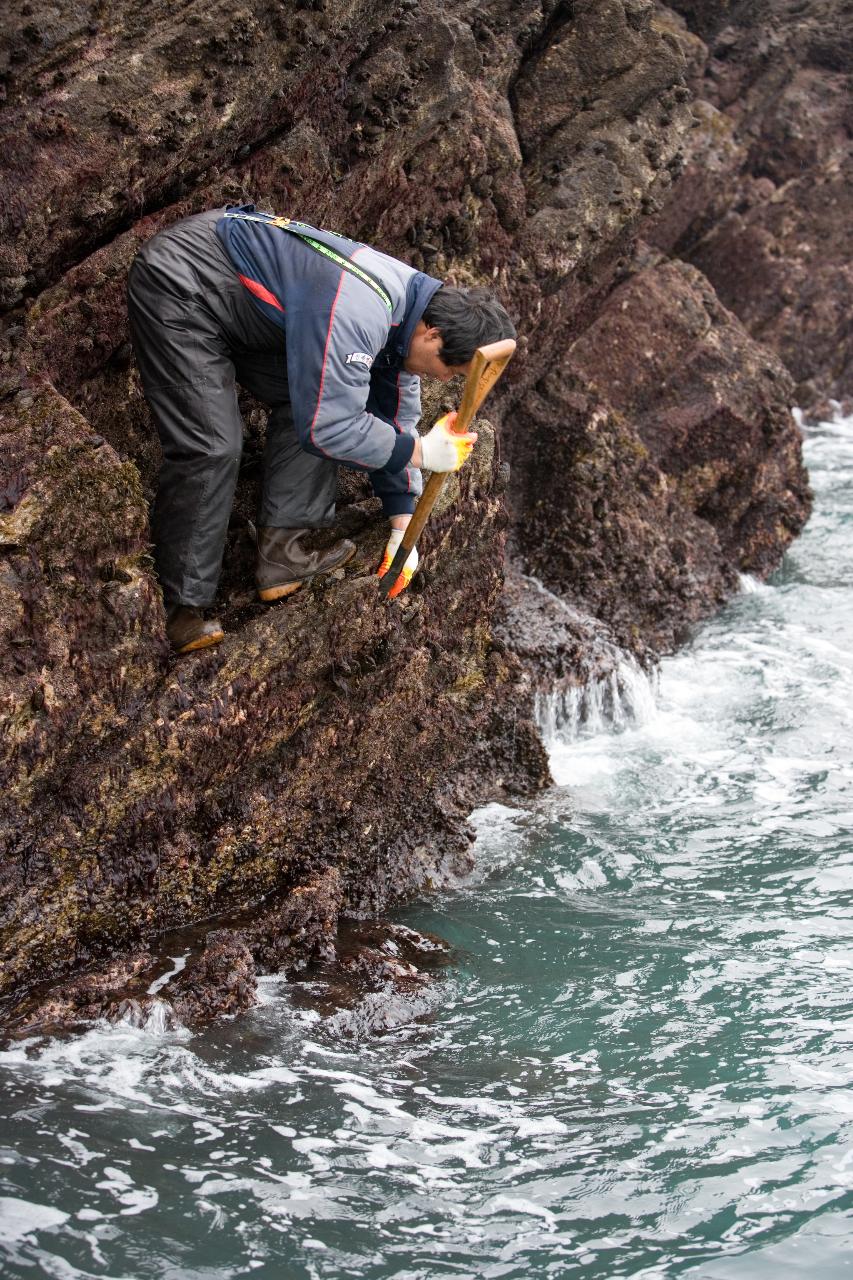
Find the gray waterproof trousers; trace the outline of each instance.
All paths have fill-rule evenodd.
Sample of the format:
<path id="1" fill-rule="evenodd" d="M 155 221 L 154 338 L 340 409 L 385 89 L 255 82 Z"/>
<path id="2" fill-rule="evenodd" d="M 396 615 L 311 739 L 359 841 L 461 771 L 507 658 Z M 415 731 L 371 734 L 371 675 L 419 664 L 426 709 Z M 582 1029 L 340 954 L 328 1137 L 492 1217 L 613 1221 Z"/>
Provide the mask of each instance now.
<path id="1" fill-rule="evenodd" d="M 142 247 L 129 272 L 128 295 L 131 335 L 144 389 L 160 437 L 163 459 L 151 521 L 156 566 L 166 605 L 206 606 L 214 602 L 242 449 L 243 427 L 237 399 L 237 382 L 271 408 L 267 431 L 260 525 L 284 528 L 322 528 L 334 524 L 337 463 L 305 452 L 298 443 L 291 415 L 282 332 L 264 317 L 249 297 L 214 230 L 221 209 L 197 214 L 155 235 Z"/>

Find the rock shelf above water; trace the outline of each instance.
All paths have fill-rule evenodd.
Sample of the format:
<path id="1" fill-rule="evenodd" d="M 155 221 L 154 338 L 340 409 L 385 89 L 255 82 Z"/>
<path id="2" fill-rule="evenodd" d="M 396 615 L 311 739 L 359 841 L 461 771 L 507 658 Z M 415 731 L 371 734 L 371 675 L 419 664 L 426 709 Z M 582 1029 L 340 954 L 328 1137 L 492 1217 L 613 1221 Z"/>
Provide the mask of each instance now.
<path id="1" fill-rule="evenodd" d="M 812 35 L 800 51 L 785 34 L 786 4 L 768 2 L 769 47 L 748 12 L 715 5 L 681 14 L 643 0 L 491 6 L 422 3 L 292 6 L 203 4 L 76 8 L 30 3 L 8 23 L 4 39 L 3 182 L 0 282 L 5 309 L 0 396 L 4 473 L 0 527 L 2 747 L 2 996 L 8 1021 L 58 1023 L 114 1010 L 157 977 L 175 931 L 194 930 L 194 953 L 171 993 L 190 1022 L 251 1004 L 257 973 L 287 971 L 354 962 L 335 946 L 341 918 L 378 919 L 393 903 L 462 873 L 471 860 L 467 813 L 487 799 L 530 796 L 550 779 L 534 716 L 535 695 L 553 678 L 578 679 L 617 646 L 651 663 L 735 590 L 739 571 L 767 575 L 806 520 L 810 499 L 790 404 L 795 393 L 849 395 L 848 358 L 833 336 L 842 247 L 834 231 L 850 190 L 835 86 L 847 71 L 820 52 L 831 15 L 815 0 L 800 21 Z M 148 555 L 147 505 L 156 483 L 157 451 L 128 344 L 123 287 L 134 252 L 157 228 L 198 209 L 245 199 L 345 230 L 442 277 L 494 285 L 519 321 L 520 351 L 487 409 L 475 458 L 424 535 L 419 586 L 389 606 L 379 599 L 373 572 L 385 539 L 376 504 L 358 477 L 342 473 L 340 516 L 360 555 L 345 573 L 268 610 L 253 601 L 246 521 L 255 507 L 266 414 L 245 399 L 246 449 L 221 586 L 228 634 L 223 646 L 175 663 L 166 649 L 162 606 Z M 821 145 L 799 144 L 799 172 L 787 173 L 793 142 L 772 123 L 773 60 L 795 71 L 784 103 L 823 103 Z M 518 583 L 532 573 L 572 614 L 541 610 Z M 824 286 L 810 305 L 805 277 L 816 270 Z M 444 393 L 427 397 L 426 416 L 442 408 Z"/>

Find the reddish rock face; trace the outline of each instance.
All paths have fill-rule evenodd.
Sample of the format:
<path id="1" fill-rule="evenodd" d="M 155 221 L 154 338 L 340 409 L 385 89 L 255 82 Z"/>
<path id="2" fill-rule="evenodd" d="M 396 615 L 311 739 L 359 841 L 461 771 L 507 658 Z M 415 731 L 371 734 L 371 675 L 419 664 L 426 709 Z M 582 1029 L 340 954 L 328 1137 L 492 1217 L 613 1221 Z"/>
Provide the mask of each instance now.
<path id="1" fill-rule="evenodd" d="M 794 378 L 796 403 L 809 410 L 827 396 L 842 400 L 853 395 L 853 341 L 849 321 L 853 274 L 850 258 L 850 228 L 853 223 L 853 116 L 851 112 L 850 76 L 853 71 L 853 37 L 850 14 L 827 0 L 767 0 L 759 5 L 697 5 L 681 0 L 674 5 L 707 41 L 707 49 L 695 60 L 692 87 L 697 96 L 697 125 L 686 147 L 686 168 L 674 199 L 647 233 L 656 245 L 693 262 L 710 280 L 723 303 L 735 313 L 754 336 L 777 351 Z"/>
<path id="2" fill-rule="evenodd" d="M 807 480 L 799 459 L 800 436 L 784 404 L 792 386 L 781 361 L 749 338 L 735 317 L 725 311 L 701 274 L 685 264 L 652 259 L 614 289 L 592 323 L 568 349 L 562 367 L 542 379 L 525 403 L 526 433 L 514 441 L 526 487 L 518 491 L 518 546 L 528 568 L 569 602 L 609 624 L 622 646 L 643 653 L 671 649 L 695 622 L 733 591 L 738 570 L 764 576 L 802 525 L 810 507 Z"/>
<path id="3" fill-rule="evenodd" d="M 580 679 L 611 659 L 614 640 L 651 659 L 732 591 L 738 570 L 767 573 L 809 510 L 798 435 L 788 411 L 791 381 L 776 356 L 758 345 L 727 305 L 759 332 L 773 290 L 772 252 L 755 257 L 754 325 L 746 290 L 724 295 L 693 268 L 636 244 L 638 229 L 660 210 L 654 241 L 701 250 L 696 230 L 752 144 L 768 155 L 753 165 L 756 198 L 784 219 L 786 138 L 748 143 L 713 105 L 695 130 L 686 78 L 704 65 L 707 49 L 677 16 L 645 0 L 578 0 L 574 5 L 497 4 L 475 14 L 464 6 L 404 1 L 381 12 L 330 0 L 324 7 L 116 5 L 92 22 L 80 11 L 32 3 L 3 36 L 6 106 L 0 123 L 4 190 L 0 207 L 0 286 L 8 343 L 0 354 L 3 460 L 8 459 L 0 529 L 5 731 L 2 748 L 2 990 L 7 1008 L 29 1023 L 124 1010 L 141 1017 L 162 964 L 145 949 L 168 930 L 191 930 L 187 968 L 169 986 L 177 1015 L 194 1022 L 252 1001 L 255 973 L 331 964 L 340 915 L 377 916 L 390 902 L 432 885 L 469 864 L 468 811 L 489 796 L 526 794 L 547 783 L 547 759 L 532 720 L 533 690 L 551 678 Z M 423 570 L 416 589 L 387 606 L 373 576 L 386 536 L 364 482 L 342 474 L 340 516 L 360 555 L 344 575 L 300 592 L 279 608 L 259 606 L 250 592 L 251 554 L 244 519 L 254 511 L 265 410 L 245 399 L 246 453 L 227 551 L 222 598 L 228 636 L 221 647 L 175 662 L 167 652 L 159 591 L 149 569 L 146 509 L 159 459 L 127 342 L 125 277 L 136 248 L 157 228 L 198 209 L 252 199 L 365 239 L 434 275 L 492 285 L 519 324 L 519 351 L 481 423 L 475 461 L 454 481 L 422 540 Z M 518 577 L 502 602 L 508 533 L 521 568 L 535 572 L 573 607 L 572 623 L 532 604 Z M 744 70 L 725 90 L 732 120 L 761 67 L 759 45 L 744 43 Z M 375 988 L 412 979 L 405 963 L 395 979 L 375 939 L 361 940 Z M 709 138 L 705 168 L 697 162 L 679 181 L 686 148 Z M 724 247 L 725 217 L 746 217 L 726 198 L 714 227 Z M 426 396 L 426 420 L 448 405 L 447 388 Z M 344 984 L 362 972 L 353 951 L 340 961 Z M 822 377 L 816 338 L 807 377 Z M 719 248 L 737 278 L 739 253 Z"/>

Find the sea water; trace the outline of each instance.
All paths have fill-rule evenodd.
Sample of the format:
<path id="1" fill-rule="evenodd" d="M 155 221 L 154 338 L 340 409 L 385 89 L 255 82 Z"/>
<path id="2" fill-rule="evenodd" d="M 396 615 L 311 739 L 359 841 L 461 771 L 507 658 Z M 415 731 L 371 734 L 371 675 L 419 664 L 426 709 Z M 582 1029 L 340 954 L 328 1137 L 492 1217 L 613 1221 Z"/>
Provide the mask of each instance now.
<path id="1" fill-rule="evenodd" d="M 853 655 L 853 419 L 809 429 L 806 452 L 817 499 L 814 517 L 769 584 L 744 580 L 742 594 L 679 655 L 664 661 L 654 685 L 628 664 L 607 683 L 540 704 L 557 785 L 529 811 L 490 806 L 478 813 L 478 867 L 470 879 L 401 912 L 403 922 L 444 935 L 457 957 L 416 1017 L 378 1037 L 354 1039 L 345 1014 L 329 1021 L 292 1005 L 286 983 L 264 980 L 260 1008 L 199 1035 L 169 1030 L 155 1011 L 147 1028 L 97 1027 L 79 1036 L 13 1045 L 0 1054 L 4 1151 L 0 1152 L 0 1270 L 4 1276 L 211 1280 L 250 1275 L 291 1280 L 579 1277 L 589 1280 L 691 1276 L 711 1280 L 848 1277 L 853 1271 Z"/>

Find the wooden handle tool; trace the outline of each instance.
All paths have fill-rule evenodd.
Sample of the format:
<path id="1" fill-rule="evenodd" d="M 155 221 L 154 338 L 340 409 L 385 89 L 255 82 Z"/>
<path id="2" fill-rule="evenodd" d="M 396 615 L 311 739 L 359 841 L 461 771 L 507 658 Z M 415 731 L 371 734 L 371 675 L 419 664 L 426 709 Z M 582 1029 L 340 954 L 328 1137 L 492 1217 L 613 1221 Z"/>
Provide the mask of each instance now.
<path id="1" fill-rule="evenodd" d="M 453 429 L 454 434 L 465 434 L 483 402 L 501 375 L 516 349 L 516 340 L 505 339 L 476 349 L 467 377 L 460 407 Z M 450 473 L 433 473 L 430 477 L 392 562 L 380 583 L 380 593 L 387 598 L 428 519 Z"/>

